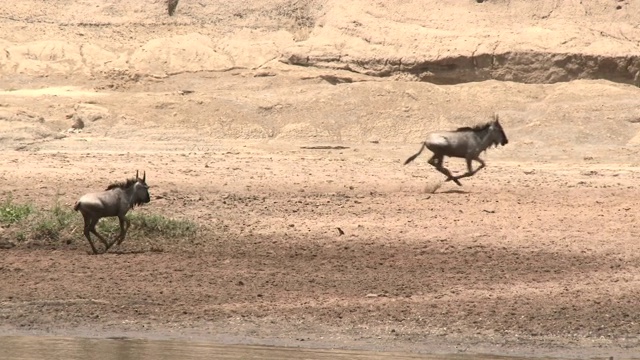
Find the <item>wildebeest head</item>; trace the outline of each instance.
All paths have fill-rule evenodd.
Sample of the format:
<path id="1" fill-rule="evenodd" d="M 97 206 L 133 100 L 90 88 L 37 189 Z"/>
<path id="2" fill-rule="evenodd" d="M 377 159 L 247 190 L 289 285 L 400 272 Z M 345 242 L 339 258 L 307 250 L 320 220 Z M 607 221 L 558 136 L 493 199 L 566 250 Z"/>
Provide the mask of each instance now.
<path id="1" fill-rule="evenodd" d="M 499 122 L 499 118 L 497 114 L 494 114 L 494 120 L 492 124 L 491 125 L 491 130 L 493 134 L 494 142 L 493 140 L 493 144 L 496 148 L 499 145 L 505 146 L 504 145 L 508 144 L 508 139 L 500 123 Z"/>
<path id="2" fill-rule="evenodd" d="M 146 183 L 146 170 L 143 174 L 143 178 L 139 178 L 137 170 L 136 175 L 136 181 L 134 185 L 134 192 L 132 206 L 137 205 L 141 205 L 145 203 L 149 203 L 150 201 L 149 187 Z"/>

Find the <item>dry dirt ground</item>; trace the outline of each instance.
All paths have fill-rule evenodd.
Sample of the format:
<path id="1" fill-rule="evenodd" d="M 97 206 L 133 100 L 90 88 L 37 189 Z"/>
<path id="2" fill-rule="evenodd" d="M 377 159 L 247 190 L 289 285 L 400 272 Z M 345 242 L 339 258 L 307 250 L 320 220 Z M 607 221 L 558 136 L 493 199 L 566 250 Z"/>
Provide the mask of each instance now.
<path id="1" fill-rule="evenodd" d="M 116 252 L 92 257 L 79 229 L 70 243 L 16 241 L 9 229 L 0 229 L 0 237 L 17 245 L 0 251 L 0 334 L 55 334 L 103 336 L 184 337 L 227 342 L 437 353 L 482 353 L 572 357 L 637 357 L 640 351 L 640 252 L 637 197 L 640 192 L 639 138 L 640 106 L 636 52 L 640 35 L 632 2 L 539 2 L 536 6 L 517 1 L 461 4 L 435 0 L 432 9 L 411 1 L 380 2 L 282 1 L 236 4 L 181 1 L 170 19 L 161 1 L 59 1 L 0 5 L 1 46 L 5 51 L 0 60 L 0 197 L 47 208 L 57 201 L 70 208 L 80 195 L 146 170 L 153 201 L 136 211 L 197 222 L 197 236 L 181 240 L 128 238 Z M 487 121 L 497 111 L 511 142 L 483 155 L 489 166 L 457 187 L 426 164 L 427 154 L 405 167 L 401 162 L 417 151 L 426 132 Z M 463 161 L 448 160 L 451 169 L 464 171 Z M 491 59 L 487 69 L 478 61 L 480 52 Z M 85 128 L 68 131 L 80 119 Z"/>

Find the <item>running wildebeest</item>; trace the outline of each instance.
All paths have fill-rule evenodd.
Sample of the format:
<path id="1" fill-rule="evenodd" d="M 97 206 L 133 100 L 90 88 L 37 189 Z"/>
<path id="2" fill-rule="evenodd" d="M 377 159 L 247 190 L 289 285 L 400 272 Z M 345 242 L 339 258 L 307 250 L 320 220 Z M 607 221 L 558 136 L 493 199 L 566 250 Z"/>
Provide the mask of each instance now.
<path id="1" fill-rule="evenodd" d="M 433 152 L 433 156 L 427 162 L 433 166 L 440 172 L 447 176 L 446 181 L 454 181 L 457 185 L 462 186 L 459 179 L 471 176 L 481 169 L 485 167 L 485 162 L 479 158 L 480 154 L 493 144 L 496 148 L 499 145 L 505 146 L 508 142 L 507 136 L 499 122 L 498 114 L 493 114 L 493 121 L 472 127 L 461 127 L 454 131 L 441 131 L 428 134 L 419 152 L 410 157 L 405 161 L 405 165 L 416 159 L 422 152 L 426 148 Z M 444 156 L 462 158 L 466 159 L 467 166 L 467 172 L 461 175 L 454 177 L 448 169 L 443 166 Z M 472 166 L 473 159 L 481 164 L 474 170 Z"/>
<path id="2" fill-rule="evenodd" d="M 84 234 L 88 241 L 94 254 L 99 254 L 89 234 L 92 233 L 105 245 L 105 254 L 116 241 L 119 246 L 124 239 L 127 231 L 130 225 L 130 221 L 126 217 L 127 212 L 135 206 L 150 202 L 150 197 L 146 180 L 146 172 L 144 172 L 142 180 L 138 176 L 138 171 L 135 177 L 122 182 L 116 182 L 109 185 L 105 191 L 96 193 L 89 193 L 82 196 L 76 203 L 74 207 L 74 211 L 80 211 L 84 219 Z M 110 243 L 96 231 L 96 226 L 99 220 L 104 217 L 115 217 L 116 215 L 119 219 L 120 227 L 120 234 Z"/>

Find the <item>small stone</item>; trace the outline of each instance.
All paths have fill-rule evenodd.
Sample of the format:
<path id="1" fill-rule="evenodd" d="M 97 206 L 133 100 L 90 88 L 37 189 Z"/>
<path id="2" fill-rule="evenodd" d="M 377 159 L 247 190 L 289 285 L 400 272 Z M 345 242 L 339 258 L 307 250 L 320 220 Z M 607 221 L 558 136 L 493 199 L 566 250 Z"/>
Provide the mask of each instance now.
<path id="1" fill-rule="evenodd" d="M 78 117 L 76 117 L 74 122 L 71 126 L 72 129 L 83 129 L 85 125 L 83 120 Z"/>
<path id="2" fill-rule="evenodd" d="M 13 242 L 12 242 L 5 240 L 0 240 L 0 249 L 10 249 L 16 246 L 15 245 Z"/>

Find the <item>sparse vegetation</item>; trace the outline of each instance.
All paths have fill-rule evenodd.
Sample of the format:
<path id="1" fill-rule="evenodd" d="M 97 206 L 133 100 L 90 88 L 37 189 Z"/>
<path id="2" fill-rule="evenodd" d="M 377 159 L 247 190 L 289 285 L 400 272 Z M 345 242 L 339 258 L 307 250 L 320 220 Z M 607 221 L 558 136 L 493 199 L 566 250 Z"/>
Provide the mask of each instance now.
<path id="1" fill-rule="evenodd" d="M 126 216 L 131 222 L 131 226 L 128 232 L 128 236 L 148 237 L 183 238 L 195 236 L 197 228 L 196 224 L 190 221 L 177 219 L 173 219 L 158 215 L 139 213 L 131 213 Z M 102 233 L 110 237 L 115 236 L 119 233 L 120 229 L 117 218 L 104 218 L 98 224 L 97 228 L 98 232 Z"/>
<path id="2" fill-rule="evenodd" d="M 7 226 L 13 224 L 22 220 L 34 211 L 31 206 L 23 204 L 15 204 L 10 196 L 0 205 L 0 226 L 6 227 Z"/>
<path id="3" fill-rule="evenodd" d="M 7 239 L 18 243 L 30 241 L 44 241 L 51 244 L 62 243 L 68 244 L 75 241 L 84 241 L 82 217 L 77 214 L 69 207 L 63 206 L 57 200 L 51 208 L 39 209 L 31 204 L 16 203 L 10 197 L 0 204 L 0 226 L 4 228 Z M 173 239 L 188 238 L 196 235 L 197 225 L 193 222 L 186 220 L 168 218 L 161 215 L 138 213 L 130 213 L 127 217 L 132 222 L 128 233 L 128 237 L 156 240 L 160 238 Z M 107 238 L 112 239 L 117 236 L 120 230 L 117 218 L 104 218 L 98 223 L 97 230 Z"/>
<path id="4" fill-rule="evenodd" d="M 133 213 L 130 218 L 133 226 L 142 234 L 146 236 L 164 236 L 162 237 L 180 238 L 194 236 L 196 232 L 196 224 L 190 221 L 173 219 L 158 215 L 150 215 L 139 213 Z"/>
<path id="5" fill-rule="evenodd" d="M 61 207 L 57 200 L 54 205 L 50 210 L 37 212 L 31 227 L 32 237 L 37 240 L 47 240 L 56 241 L 61 239 L 62 235 L 72 222 L 74 213 L 71 209 Z"/>

